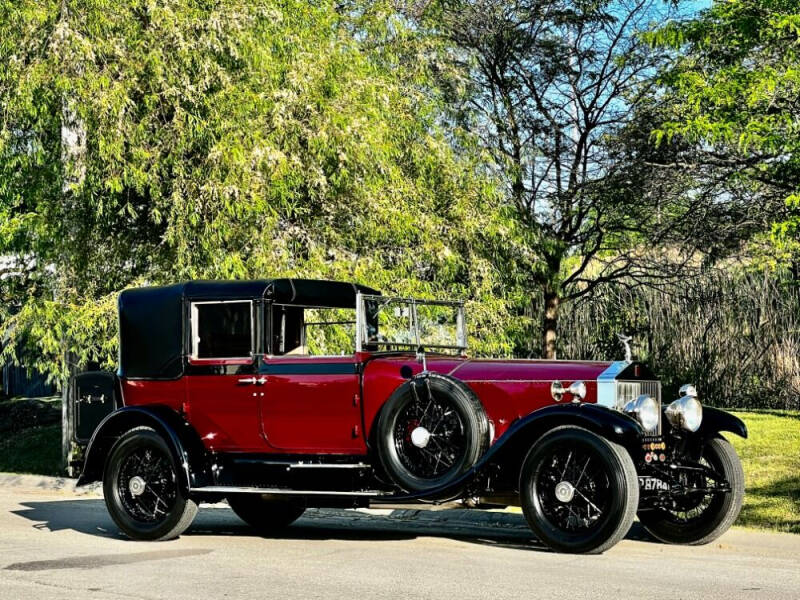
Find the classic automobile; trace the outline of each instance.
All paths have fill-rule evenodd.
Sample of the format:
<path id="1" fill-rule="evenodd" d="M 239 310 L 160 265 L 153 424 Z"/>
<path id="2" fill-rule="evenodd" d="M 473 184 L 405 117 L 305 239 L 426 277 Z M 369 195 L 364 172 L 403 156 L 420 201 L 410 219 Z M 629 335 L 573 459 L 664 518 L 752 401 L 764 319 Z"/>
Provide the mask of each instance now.
<path id="1" fill-rule="evenodd" d="M 610 362 L 486 359 L 468 357 L 464 303 L 388 297 L 364 286 L 341 282 L 289 279 L 251 281 L 200 281 L 122 291 L 119 297 L 119 365 L 117 373 L 92 372 L 76 375 L 70 388 L 81 485 L 101 480 L 108 510 L 119 528 L 132 539 L 161 540 L 177 537 L 191 524 L 201 502 L 227 501 L 236 514 L 262 534 L 276 535 L 311 507 L 364 507 L 380 504 L 456 504 L 470 508 L 519 505 L 537 539 L 558 551 L 598 554 L 625 537 L 636 515 L 651 534 L 666 543 L 706 544 L 727 530 L 739 514 L 743 497 L 742 464 L 721 431 L 747 437 L 746 425 L 728 413 L 701 404 L 694 386 L 686 385 L 663 407 L 661 384 L 646 365 L 628 359 Z"/>

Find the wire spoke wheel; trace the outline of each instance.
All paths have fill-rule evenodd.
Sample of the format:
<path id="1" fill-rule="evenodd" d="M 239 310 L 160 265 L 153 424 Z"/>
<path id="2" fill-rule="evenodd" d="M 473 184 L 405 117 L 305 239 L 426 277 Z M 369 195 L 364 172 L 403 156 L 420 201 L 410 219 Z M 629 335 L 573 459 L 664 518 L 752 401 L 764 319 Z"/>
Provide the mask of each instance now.
<path id="1" fill-rule="evenodd" d="M 739 515 L 744 497 L 744 475 L 740 459 L 729 442 L 721 437 L 708 440 L 703 448 L 700 462 L 707 470 L 690 470 L 681 472 L 678 477 L 686 492 L 682 495 L 670 498 L 668 504 L 639 512 L 639 519 L 647 531 L 657 539 L 667 543 L 697 545 L 709 543 L 727 531 Z M 717 474 L 718 482 L 713 474 Z"/>
<path id="2" fill-rule="evenodd" d="M 113 446 L 107 462 L 103 479 L 104 496 L 110 515 L 123 532 L 131 538 L 141 540 L 163 540 L 175 538 L 188 528 L 197 513 L 197 505 L 188 495 L 187 490 L 179 485 L 177 463 L 166 441 L 150 427 L 142 426 L 130 430 L 122 435 Z"/>
<path id="3" fill-rule="evenodd" d="M 395 423 L 394 438 L 397 455 L 405 468 L 419 477 L 432 479 L 445 475 L 468 450 L 464 424 L 460 415 L 449 399 L 442 396 L 436 397 L 428 387 L 423 386 L 423 393 L 418 391 L 416 401 L 408 404 L 398 415 Z"/>
<path id="4" fill-rule="evenodd" d="M 573 426 L 562 426 L 551 431 L 534 444 L 523 464 L 520 479 L 520 499 L 524 514 L 531 528 L 541 541 L 557 551 L 580 553 L 599 553 L 611 547 L 623 538 L 631 526 L 638 506 L 639 494 L 638 480 L 632 459 L 623 447 L 585 429 Z"/>
<path id="5" fill-rule="evenodd" d="M 136 449 L 123 459 L 120 466 L 118 478 L 118 487 L 121 503 L 132 518 L 143 523 L 156 523 L 163 519 L 174 507 L 176 498 L 176 479 L 170 458 L 158 449 L 146 447 Z"/>
<path id="6" fill-rule="evenodd" d="M 610 472 L 589 450 L 580 448 L 576 449 L 565 445 L 558 445 L 543 461 L 542 468 L 537 474 L 534 486 L 536 496 L 546 518 L 558 528 L 568 532 L 574 532 L 590 529 L 598 524 L 607 511 L 610 500 Z"/>
<path id="7" fill-rule="evenodd" d="M 426 373 L 408 381 L 396 390 L 383 407 L 376 427 L 377 447 L 382 466 L 393 482 L 404 490 L 417 491 L 447 484 L 457 478 L 476 463 L 488 446 L 489 438 L 488 420 L 480 402 L 468 386 L 454 378 L 434 373 Z"/>

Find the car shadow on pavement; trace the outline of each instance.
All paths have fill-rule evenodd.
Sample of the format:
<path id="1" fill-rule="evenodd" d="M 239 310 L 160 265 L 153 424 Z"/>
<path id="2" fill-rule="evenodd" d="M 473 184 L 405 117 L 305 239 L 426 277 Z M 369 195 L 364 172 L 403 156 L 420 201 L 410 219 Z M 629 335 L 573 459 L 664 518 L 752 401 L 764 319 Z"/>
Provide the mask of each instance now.
<path id="1" fill-rule="evenodd" d="M 380 513 L 335 509 L 309 509 L 301 518 L 278 537 L 289 540 L 323 540 L 328 539 L 362 541 L 410 540 L 420 537 L 438 537 L 497 547 L 539 551 L 549 550 L 534 538 L 521 514 L 454 509 L 436 510 L 387 510 Z M 53 532 L 67 530 L 112 539 L 126 539 L 108 515 L 103 501 L 96 499 L 24 502 L 19 505 L 24 508 L 11 513 L 32 521 L 35 529 Z M 241 536 L 253 537 L 257 535 L 226 506 L 221 504 L 201 508 L 197 517 L 185 536 Z M 634 524 L 626 539 L 653 541 L 638 523 Z"/>

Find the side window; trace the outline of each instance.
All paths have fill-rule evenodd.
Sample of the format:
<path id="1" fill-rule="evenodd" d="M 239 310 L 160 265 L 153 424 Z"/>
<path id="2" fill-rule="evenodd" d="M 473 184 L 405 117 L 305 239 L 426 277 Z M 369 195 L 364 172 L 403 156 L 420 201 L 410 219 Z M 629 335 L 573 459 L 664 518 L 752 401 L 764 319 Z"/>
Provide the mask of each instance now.
<path id="1" fill-rule="evenodd" d="M 251 301 L 228 301 L 224 302 L 200 302 L 191 304 L 191 326 L 192 334 L 191 357 L 195 359 L 218 359 L 251 358 L 253 354 L 253 309 Z"/>
<path id="2" fill-rule="evenodd" d="M 355 350 L 355 309 L 305 307 L 274 305 L 273 309 L 272 338 L 272 352 L 276 355 L 338 356 L 353 354 Z"/>

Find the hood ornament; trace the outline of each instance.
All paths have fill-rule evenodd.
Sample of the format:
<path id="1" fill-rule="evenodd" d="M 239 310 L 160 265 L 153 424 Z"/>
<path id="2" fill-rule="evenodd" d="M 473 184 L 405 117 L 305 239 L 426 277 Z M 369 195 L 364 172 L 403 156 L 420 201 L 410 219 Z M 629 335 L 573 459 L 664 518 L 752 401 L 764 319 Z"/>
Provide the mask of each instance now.
<path id="1" fill-rule="evenodd" d="M 622 333 L 618 333 L 617 336 L 624 349 L 625 356 L 624 360 L 627 362 L 632 362 L 632 352 L 630 343 L 633 338 Z"/>

